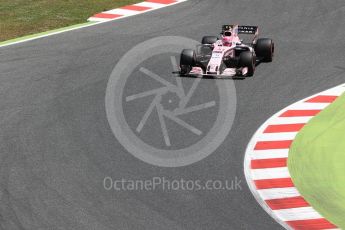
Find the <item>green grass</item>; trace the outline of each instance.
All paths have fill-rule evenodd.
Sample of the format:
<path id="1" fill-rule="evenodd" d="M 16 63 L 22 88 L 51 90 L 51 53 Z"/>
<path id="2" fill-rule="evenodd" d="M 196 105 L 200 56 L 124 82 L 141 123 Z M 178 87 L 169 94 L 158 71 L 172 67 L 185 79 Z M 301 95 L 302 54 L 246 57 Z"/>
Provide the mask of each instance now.
<path id="1" fill-rule="evenodd" d="M 141 0 L 0 0 L 0 41 L 3 41 L 23 36 L 42 32 L 72 25 L 86 22 L 87 18 L 96 13 L 126 5 L 143 1 Z"/>
<path id="2" fill-rule="evenodd" d="M 289 153 L 288 163 L 288 167 L 294 183 L 298 190 L 311 206 L 327 219 L 339 227 L 345 229 L 345 135 L 345 95 L 343 95 L 314 118 L 303 128 L 294 141 Z"/>

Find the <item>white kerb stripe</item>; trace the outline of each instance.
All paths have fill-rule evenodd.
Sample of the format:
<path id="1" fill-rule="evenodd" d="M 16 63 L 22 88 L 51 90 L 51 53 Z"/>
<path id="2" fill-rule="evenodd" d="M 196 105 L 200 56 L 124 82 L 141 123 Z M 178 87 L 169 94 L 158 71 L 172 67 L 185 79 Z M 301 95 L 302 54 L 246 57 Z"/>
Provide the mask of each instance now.
<path id="1" fill-rule="evenodd" d="M 303 123 L 304 124 L 308 123 L 313 117 L 311 116 L 307 116 L 309 117 L 275 117 L 271 119 L 268 125 L 274 125 L 291 124 L 299 124 Z"/>
<path id="2" fill-rule="evenodd" d="M 288 178 L 292 177 L 290 175 L 287 167 L 278 167 L 280 168 L 275 168 L 257 169 L 252 169 L 250 173 L 251 173 L 252 177 L 253 180 L 272 179 L 284 178 Z"/>
<path id="3" fill-rule="evenodd" d="M 279 149 L 275 150 L 254 150 L 250 153 L 250 157 L 252 160 L 261 159 L 281 158 L 286 158 L 288 157 L 289 149 Z"/>
<path id="4" fill-rule="evenodd" d="M 273 213 L 277 216 L 284 221 L 306 220 L 309 219 L 318 219 L 323 218 L 322 216 L 311 207 L 303 207 L 301 208 L 284 209 L 278 210 L 273 210 Z"/>
<path id="5" fill-rule="evenodd" d="M 103 13 L 114 14 L 129 16 L 135 15 L 138 14 L 145 12 L 146 11 L 136 11 L 132 10 L 120 9 L 114 9 L 112 10 L 111 10 L 103 12 Z"/>
<path id="6" fill-rule="evenodd" d="M 153 3 L 149 2 L 140 2 L 142 3 L 133 4 L 137 6 L 149 7 L 155 9 L 161 8 L 167 6 L 166 4 Z"/>
<path id="7" fill-rule="evenodd" d="M 301 195 L 295 187 L 290 187 L 292 188 L 282 188 L 266 189 L 258 190 L 259 195 L 260 195 L 263 200 L 280 199 L 285 198 L 296 197 L 301 196 Z"/>
<path id="8" fill-rule="evenodd" d="M 292 140 L 296 138 L 297 132 L 283 132 L 279 133 L 263 133 L 262 135 L 258 136 L 256 140 L 259 141 L 277 141 Z"/>
<path id="9" fill-rule="evenodd" d="M 306 103 L 301 103 L 295 104 L 291 106 L 288 107 L 287 110 L 322 110 L 326 108 L 326 107 L 330 105 L 330 103 L 310 103 L 304 102 Z"/>
<path id="10" fill-rule="evenodd" d="M 105 22 L 110 20 L 114 20 L 113 19 L 105 18 L 91 17 L 87 19 L 88 21 L 93 22 Z M 121 18 L 123 17 L 119 17 L 117 18 Z"/>

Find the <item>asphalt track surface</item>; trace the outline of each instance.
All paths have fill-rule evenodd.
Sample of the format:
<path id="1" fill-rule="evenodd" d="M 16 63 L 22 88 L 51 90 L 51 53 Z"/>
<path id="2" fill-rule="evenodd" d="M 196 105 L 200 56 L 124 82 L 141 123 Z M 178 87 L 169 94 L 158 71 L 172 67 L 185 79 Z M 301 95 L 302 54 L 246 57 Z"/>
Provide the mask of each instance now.
<path id="1" fill-rule="evenodd" d="M 279 225 L 264 212 L 254 199 L 245 182 L 243 167 L 244 152 L 249 139 L 260 125 L 273 114 L 282 108 L 300 99 L 344 82 L 345 4 L 343 0 L 325 1 L 306 0 L 286 1 L 267 0 L 253 1 L 220 1 L 192 0 L 185 3 L 142 15 L 61 34 L 0 49 L 0 138 L 0 225 L 2 229 L 180 229 L 282 229 Z M 177 35 L 199 40 L 203 35 L 219 33 L 219 25 L 233 23 L 261 25 L 263 35 L 274 38 L 276 45 L 276 55 L 273 64 L 260 64 L 253 78 L 235 82 L 237 93 L 237 112 L 232 130 L 222 145 L 212 155 L 197 163 L 183 168 L 161 168 L 144 163 L 131 155 L 116 141 L 107 121 L 104 105 L 105 89 L 113 67 L 131 46 L 151 38 L 166 35 Z M 124 192 L 107 191 L 101 186 L 105 175 L 116 178 L 143 179 L 157 176 L 171 178 L 202 179 L 227 179 L 237 177 L 242 180 L 243 191 L 208 191 L 190 192 L 186 191 Z M 155 71 L 165 71 L 158 65 Z"/>

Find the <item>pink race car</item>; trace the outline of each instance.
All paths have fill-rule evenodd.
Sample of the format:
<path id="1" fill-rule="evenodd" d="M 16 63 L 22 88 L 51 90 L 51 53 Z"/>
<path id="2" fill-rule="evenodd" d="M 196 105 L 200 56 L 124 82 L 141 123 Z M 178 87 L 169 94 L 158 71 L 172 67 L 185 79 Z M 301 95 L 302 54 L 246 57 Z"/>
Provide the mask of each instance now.
<path id="1" fill-rule="evenodd" d="M 256 65 L 260 62 L 271 62 L 274 54 L 274 44 L 271 38 L 258 38 L 258 26 L 252 26 L 224 25 L 222 28 L 221 39 L 215 36 L 205 36 L 202 40 L 202 44 L 197 46 L 196 50 L 186 49 L 182 51 L 180 61 L 180 74 L 183 75 L 205 76 L 222 77 L 232 77 L 237 76 L 242 77 L 253 76 Z M 245 34 L 251 37 L 248 42 L 243 42 L 243 40 L 239 38 L 239 34 Z"/>

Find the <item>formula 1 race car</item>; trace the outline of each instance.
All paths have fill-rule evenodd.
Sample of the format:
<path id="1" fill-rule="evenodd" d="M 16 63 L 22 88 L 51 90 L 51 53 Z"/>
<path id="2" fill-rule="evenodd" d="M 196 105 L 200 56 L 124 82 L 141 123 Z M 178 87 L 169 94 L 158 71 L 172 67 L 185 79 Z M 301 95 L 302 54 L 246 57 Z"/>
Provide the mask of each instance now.
<path id="1" fill-rule="evenodd" d="M 232 77 L 237 76 L 242 77 L 253 76 L 257 62 L 272 62 L 274 51 L 274 44 L 271 38 L 258 38 L 258 26 L 225 25 L 222 28 L 221 39 L 215 36 L 205 36 L 202 40 L 202 44 L 198 45 L 195 50 L 188 49 L 184 49 L 181 54 L 180 61 L 180 74 L 183 75 L 205 76 L 220 77 Z M 250 35 L 249 41 L 245 42 L 239 38 L 239 34 Z"/>

